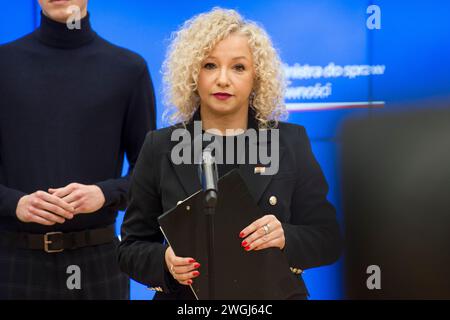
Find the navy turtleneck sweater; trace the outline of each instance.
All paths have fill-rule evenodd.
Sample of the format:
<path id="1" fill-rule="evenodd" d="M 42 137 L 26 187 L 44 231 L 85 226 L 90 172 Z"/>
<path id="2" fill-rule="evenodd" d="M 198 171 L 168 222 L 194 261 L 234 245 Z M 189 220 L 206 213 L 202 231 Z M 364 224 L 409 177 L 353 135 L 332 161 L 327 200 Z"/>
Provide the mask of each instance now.
<path id="1" fill-rule="evenodd" d="M 66 25 L 53 21 L 41 14 L 41 25 L 36 31 L 13 42 L 0 46 L 0 230 L 42 233 L 53 231 L 73 231 L 99 227 L 114 223 L 118 209 L 125 208 L 130 175 L 147 132 L 155 127 L 155 102 L 152 85 L 146 63 L 139 55 L 111 44 L 97 35 L 91 28 L 88 16 L 82 19 L 80 30 L 69 30 Z M 32 223 L 23 223 L 18 220 L 15 213 L 18 201 L 23 196 L 39 190 L 62 187 L 73 182 L 99 185 L 105 196 L 105 206 L 96 213 L 78 215 L 62 224 L 49 227 Z M 120 177 L 125 153 L 130 164 L 130 170 L 127 177 Z"/>

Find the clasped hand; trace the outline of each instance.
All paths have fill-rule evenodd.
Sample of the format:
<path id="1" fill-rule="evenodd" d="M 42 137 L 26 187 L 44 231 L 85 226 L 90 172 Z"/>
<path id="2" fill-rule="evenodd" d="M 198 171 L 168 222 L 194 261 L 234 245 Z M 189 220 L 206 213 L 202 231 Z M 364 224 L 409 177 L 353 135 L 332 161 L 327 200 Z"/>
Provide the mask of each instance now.
<path id="1" fill-rule="evenodd" d="M 28 195 L 24 196 L 19 200 L 16 211 L 17 218 L 23 222 L 29 223 L 31 222 L 49 226 L 57 223 L 62 224 L 68 219 L 73 219 L 74 216 L 78 214 L 92 213 L 102 208 L 105 202 L 105 198 L 103 193 L 99 187 L 95 185 L 87 185 L 76 183 L 72 183 L 64 187 L 55 189 L 51 188 L 47 192 L 40 190 Z"/>

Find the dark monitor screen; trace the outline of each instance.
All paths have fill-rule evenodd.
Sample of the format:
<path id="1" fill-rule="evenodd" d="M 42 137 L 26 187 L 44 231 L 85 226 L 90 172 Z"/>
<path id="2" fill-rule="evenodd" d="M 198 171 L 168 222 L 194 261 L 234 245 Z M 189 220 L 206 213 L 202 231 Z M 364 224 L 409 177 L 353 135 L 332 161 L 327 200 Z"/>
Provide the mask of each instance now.
<path id="1" fill-rule="evenodd" d="M 353 299 L 396 299 L 410 298 L 415 299 L 450 298 L 450 112 L 449 108 L 441 108 L 434 110 L 397 113 L 388 115 L 380 115 L 370 119 L 350 121 L 344 128 L 342 151 L 343 206 L 346 242 L 345 255 L 345 283 L 346 297 Z"/>

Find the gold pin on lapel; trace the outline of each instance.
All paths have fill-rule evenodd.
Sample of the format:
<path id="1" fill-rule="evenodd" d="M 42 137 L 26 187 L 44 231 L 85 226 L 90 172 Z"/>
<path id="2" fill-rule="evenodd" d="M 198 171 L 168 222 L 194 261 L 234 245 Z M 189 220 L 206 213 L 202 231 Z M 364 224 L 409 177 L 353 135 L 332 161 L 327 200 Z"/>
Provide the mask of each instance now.
<path id="1" fill-rule="evenodd" d="M 255 167 L 254 169 L 254 173 L 257 174 L 261 174 L 265 173 L 266 167 Z"/>

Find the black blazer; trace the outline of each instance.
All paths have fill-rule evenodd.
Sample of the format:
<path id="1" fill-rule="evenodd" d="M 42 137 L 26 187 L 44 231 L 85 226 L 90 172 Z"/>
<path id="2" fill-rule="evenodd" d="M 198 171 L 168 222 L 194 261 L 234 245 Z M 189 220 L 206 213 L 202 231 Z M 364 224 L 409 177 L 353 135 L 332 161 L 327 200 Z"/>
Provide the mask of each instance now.
<path id="1" fill-rule="evenodd" d="M 239 165 L 240 173 L 244 178 L 251 193 L 261 209 L 268 214 L 274 214 L 282 223 L 285 235 L 286 244 L 284 249 L 293 272 L 299 274 L 305 269 L 333 263 L 338 259 L 341 251 L 341 238 L 334 207 L 326 199 L 328 187 L 320 167 L 312 153 L 309 140 L 302 126 L 280 122 L 278 126 L 280 147 L 280 164 L 278 173 L 273 176 L 254 174 L 255 164 Z M 171 134 L 175 128 L 184 127 L 177 125 L 148 133 L 134 170 L 129 195 L 129 206 L 124 218 L 121 231 L 122 239 L 118 249 L 119 264 L 122 270 L 136 280 L 157 291 L 155 299 L 195 299 L 189 287 L 178 284 L 168 271 L 165 261 L 165 251 L 167 247 L 157 221 L 158 216 L 177 205 L 177 202 L 186 198 L 201 188 L 198 176 L 198 165 L 174 165 L 170 157 L 172 148 L 179 141 L 171 141 Z M 193 135 L 193 122 L 189 122 L 185 129 Z M 256 127 L 254 118 L 249 115 L 249 127 Z M 300 274 L 299 283 L 307 294 L 306 288 Z M 273 195 L 277 198 L 276 204 L 268 202 Z"/>

